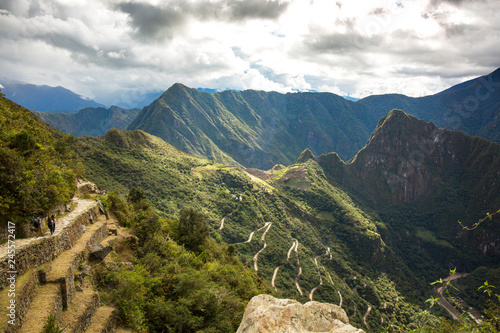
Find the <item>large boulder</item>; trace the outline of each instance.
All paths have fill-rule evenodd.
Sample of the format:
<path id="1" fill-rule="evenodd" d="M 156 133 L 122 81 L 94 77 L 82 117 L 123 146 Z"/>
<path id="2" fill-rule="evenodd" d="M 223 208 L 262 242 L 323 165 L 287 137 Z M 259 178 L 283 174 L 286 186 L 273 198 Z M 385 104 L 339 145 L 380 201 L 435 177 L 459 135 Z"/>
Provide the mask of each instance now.
<path id="1" fill-rule="evenodd" d="M 365 332 L 350 325 L 347 315 L 343 309 L 336 305 L 316 302 L 309 302 L 303 305 L 295 300 L 284 299 L 280 299 L 267 295 L 260 295 L 252 298 L 248 304 L 244 314 L 243 319 L 238 329 L 237 333 L 276 333 L 280 332 L 295 333 L 311 333 L 315 332 L 334 333 L 361 333 Z"/>

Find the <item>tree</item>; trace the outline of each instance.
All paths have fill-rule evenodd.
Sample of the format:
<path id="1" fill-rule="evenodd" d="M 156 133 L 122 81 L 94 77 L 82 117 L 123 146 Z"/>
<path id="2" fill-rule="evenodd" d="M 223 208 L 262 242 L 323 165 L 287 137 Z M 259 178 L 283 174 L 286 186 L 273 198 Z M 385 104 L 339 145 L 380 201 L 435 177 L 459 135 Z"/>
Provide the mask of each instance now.
<path id="1" fill-rule="evenodd" d="M 182 210 L 176 227 L 177 239 L 179 243 L 184 245 L 188 249 L 194 251 L 200 251 L 200 247 L 204 245 L 209 235 L 209 227 L 202 213 L 199 212 L 193 208 L 186 208 Z"/>

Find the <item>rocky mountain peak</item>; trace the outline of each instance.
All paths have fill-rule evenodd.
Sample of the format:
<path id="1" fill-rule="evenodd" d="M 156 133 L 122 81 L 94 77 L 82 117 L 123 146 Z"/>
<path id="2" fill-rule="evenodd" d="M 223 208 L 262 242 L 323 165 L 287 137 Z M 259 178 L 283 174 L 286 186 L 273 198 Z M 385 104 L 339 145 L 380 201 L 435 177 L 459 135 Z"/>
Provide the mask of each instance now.
<path id="1" fill-rule="evenodd" d="M 314 154 L 312 152 L 309 148 L 306 148 L 300 155 L 297 161 L 297 163 L 305 163 L 306 161 L 310 159 L 315 160 Z"/>

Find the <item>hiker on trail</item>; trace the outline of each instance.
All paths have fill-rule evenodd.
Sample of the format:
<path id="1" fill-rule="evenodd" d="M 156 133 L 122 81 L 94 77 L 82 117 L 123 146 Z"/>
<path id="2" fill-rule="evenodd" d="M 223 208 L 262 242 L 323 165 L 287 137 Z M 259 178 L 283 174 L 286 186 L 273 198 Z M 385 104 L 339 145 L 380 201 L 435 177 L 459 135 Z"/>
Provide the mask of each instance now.
<path id="1" fill-rule="evenodd" d="M 56 221 L 54 215 L 53 215 L 49 218 L 48 219 L 47 223 L 51 233 L 52 236 L 55 230 L 55 225 Z"/>
<path id="2" fill-rule="evenodd" d="M 37 232 L 41 234 L 41 219 L 39 214 L 35 219 L 34 218 L 33 224 L 35 231 L 36 232 Z"/>

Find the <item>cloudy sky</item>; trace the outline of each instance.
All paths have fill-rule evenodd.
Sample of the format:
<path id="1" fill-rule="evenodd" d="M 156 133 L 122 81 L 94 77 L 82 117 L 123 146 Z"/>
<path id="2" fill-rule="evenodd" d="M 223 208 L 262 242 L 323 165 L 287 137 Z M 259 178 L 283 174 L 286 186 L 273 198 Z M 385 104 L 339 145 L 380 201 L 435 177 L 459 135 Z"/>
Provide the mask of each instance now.
<path id="1" fill-rule="evenodd" d="M 291 0 L 287 1 L 239 0 L 0 0 L 0 77 L 37 84 L 60 85 L 105 104 L 123 104 L 145 93 L 167 89 L 176 81 L 192 87 L 271 90 L 283 92 L 310 90 L 331 92 L 356 97 L 386 93 L 402 93 L 413 97 L 435 93 L 465 80 L 489 73 L 500 66 L 500 1 L 496 0 L 349 0 Z"/>

